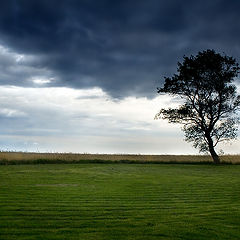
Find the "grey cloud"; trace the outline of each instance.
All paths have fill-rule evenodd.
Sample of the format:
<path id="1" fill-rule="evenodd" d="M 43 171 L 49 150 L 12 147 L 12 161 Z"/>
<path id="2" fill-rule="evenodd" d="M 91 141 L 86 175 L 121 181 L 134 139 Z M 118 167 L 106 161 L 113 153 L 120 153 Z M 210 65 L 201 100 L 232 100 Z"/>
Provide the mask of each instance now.
<path id="1" fill-rule="evenodd" d="M 10 49 L 0 45 L 0 85 L 25 86 L 29 86 L 34 87 L 35 83 L 31 80 L 35 77 L 47 78 L 49 79 L 53 78 L 53 74 L 51 70 L 38 65 L 38 61 L 41 59 L 36 59 L 36 57 L 29 55 L 22 55 L 12 51 Z"/>
<path id="2" fill-rule="evenodd" d="M 17 66 L 5 60 L 0 61 L 3 68 L 12 64 L 12 68 L 21 69 L 28 69 L 17 74 L 12 71 L 5 71 L 0 77 L 0 84 L 27 85 L 26 78 L 34 75 L 33 71 L 46 72 L 57 79 L 49 86 L 68 86 L 74 88 L 100 87 L 114 97 L 119 98 L 132 95 L 153 97 L 156 93 L 156 87 L 162 83 L 164 76 L 175 73 L 177 61 L 181 61 L 183 55 L 194 54 L 203 49 L 210 48 L 232 55 L 239 60 L 240 54 L 239 40 L 240 34 L 239 17 L 240 2 L 235 0 L 226 1 L 220 0 L 206 1 L 179 1 L 175 0 L 165 1 L 152 0 L 148 1 L 141 0 L 137 1 L 84 0 L 80 1 L 68 0 L 35 1 L 27 0 L 16 1 L 12 0 L 3 0 L 0 4 L 0 43 L 21 54 L 29 54 L 35 56 L 38 60 L 28 62 L 28 66 Z"/>

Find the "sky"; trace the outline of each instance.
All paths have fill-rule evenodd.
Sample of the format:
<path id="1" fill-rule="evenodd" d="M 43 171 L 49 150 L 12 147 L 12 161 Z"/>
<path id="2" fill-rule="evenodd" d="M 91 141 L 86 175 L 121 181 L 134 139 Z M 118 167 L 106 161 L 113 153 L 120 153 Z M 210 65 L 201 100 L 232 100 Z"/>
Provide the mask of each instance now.
<path id="1" fill-rule="evenodd" d="M 195 154 L 199 153 L 190 144 L 183 141 L 184 137 L 180 125 L 173 125 L 163 120 L 154 120 L 154 116 L 161 108 L 178 106 L 179 102 L 171 97 L 157 94 L 157 88 L 163 85 L 165 76 L 172 76 L 176 71 L 178 61 L 182 61 L 184 55 L 194 55 L 203 50 L 210 49 L 232 56 L 240 63 L 240 0 L 204 0 L 200 1 L 192 0 L 100 0 L 0 0 L 0 150 L 54 152 L 105 153 L 156 154 Z M 240 142 L 239 138 L 230 145 L 220 145 L 224 152 L 233 154 L 240 153 Z M 235 84 L 240 85 L 237 78 Z"/>

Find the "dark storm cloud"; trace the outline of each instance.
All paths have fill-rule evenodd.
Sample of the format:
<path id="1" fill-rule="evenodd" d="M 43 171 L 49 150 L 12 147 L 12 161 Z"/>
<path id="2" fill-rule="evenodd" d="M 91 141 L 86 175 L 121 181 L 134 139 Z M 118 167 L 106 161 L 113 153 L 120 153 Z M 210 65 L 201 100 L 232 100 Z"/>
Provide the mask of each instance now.
<path id="1" fill-rule="evenodd" d="M 52 85 L 59 86 L 69 86 L 75 88 L 83 88 L 97 86 L 102 88 L 116 98 L 131 95 L 151 96 L 155 94 L 155 90 L 165 75 L 171 74 L 175 72 L 177 61 L 181 60 L 183 55 L 194 54 L 203 49 L 210 48 L 232 55 L 239 60 L 240 54 L 239 38 L 240 34 L 239 16 L 240 2 L 236 0 L 225 1 L 221 0 L 203 1 L 193 1 L 187 0 L 183 1 L 173 0 L 166 1 L 150 0 L 128 1 L 98 0 L 57 0 L 14 0 L 1 0 L 0 5 L 0 43 L 21 54 L 28 54 L 38 57 L 38 61 L 30 63 L 36 69 L 47 69 L 54 74 L 56 79 Z M 7 81 L 26 86 L 26 81 L 17 81 L 13 79 Z M 17 76 L 12 75 L 7 77 L 1 76 L 0 82 L 6 84 L 6 79 Z"/>

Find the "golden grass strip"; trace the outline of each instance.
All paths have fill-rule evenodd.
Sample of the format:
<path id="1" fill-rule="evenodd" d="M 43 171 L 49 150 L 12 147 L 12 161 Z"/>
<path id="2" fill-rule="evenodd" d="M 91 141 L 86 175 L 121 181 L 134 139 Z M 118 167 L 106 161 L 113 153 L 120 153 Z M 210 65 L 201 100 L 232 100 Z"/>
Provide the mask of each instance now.
<path id="1" fill-rule="evenodd" d="M 97 162 L 112 163 L 116 162 L 135 163 L 211 163 L 212 161 L 211 157 L 207 155 L 152 155 L 130 154 L 88 154 L 66 153 L 47 153 L 25 152 L 0 152 L 0 164 L 10 164 L 33 163 L 82 163 Z M 226 163 L 236 164 L 240 164 L 240 155 L 225 155 L 221 157 L 221 162 Z"/>

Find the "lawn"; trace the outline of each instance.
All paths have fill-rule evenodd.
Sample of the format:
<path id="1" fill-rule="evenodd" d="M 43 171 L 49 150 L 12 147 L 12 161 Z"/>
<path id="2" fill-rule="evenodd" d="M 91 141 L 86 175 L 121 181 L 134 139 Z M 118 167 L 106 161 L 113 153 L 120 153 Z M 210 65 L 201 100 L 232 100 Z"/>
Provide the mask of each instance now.
<path id="1" fill-rule="evenodd" d="M 61 240 L 68 239 L 94 240 L 103 239 L 115 240 L 138 239 L 146 240 L 163 239 L 187 239 L 191 240 L 204 239 L 239 239 L 240 233 L 240 165 L 223 165 L 222 166 L 189 164 L 92 164 L 39 164 L 31 165 L 0 165 L 0 240 L 57 239 Z"/>

